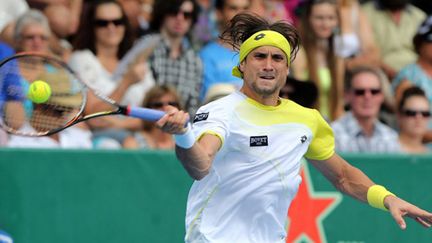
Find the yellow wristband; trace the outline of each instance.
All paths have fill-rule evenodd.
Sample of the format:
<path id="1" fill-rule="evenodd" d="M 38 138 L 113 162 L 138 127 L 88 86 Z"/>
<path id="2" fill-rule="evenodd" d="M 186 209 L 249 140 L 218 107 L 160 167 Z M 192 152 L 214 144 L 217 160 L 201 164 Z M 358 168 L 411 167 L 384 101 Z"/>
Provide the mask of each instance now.
<path id="1" fill-rule="evenodd" d="M 367 200 L 370 206 L 377 208 L 387 211 L 388 211 L 384 204 L 384 201 L 385 197 L 391 195 L 395 196 L 394 194 L 388 191 L 387 190 L 386 188 L 380 185 L 374 185 L 370 187 L 367 192 Z"/>

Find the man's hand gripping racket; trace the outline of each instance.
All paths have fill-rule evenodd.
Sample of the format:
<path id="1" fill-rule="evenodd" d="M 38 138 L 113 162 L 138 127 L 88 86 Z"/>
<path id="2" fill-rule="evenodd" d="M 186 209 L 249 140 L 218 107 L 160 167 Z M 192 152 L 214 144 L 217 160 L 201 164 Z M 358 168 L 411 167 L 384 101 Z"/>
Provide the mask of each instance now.
<path id="1" fill-rule="evenodd" d="M 6 59 L 0 63 L 0 123 L 3 129 L 12 134 L 28 136 L 44 136 L 53 134 L 80 122 L 97 117 L 112 115 L 123 115 L 138 118 L 149 121 L 157 121 L 165 115 L 163 111 L 130 106 L 123 106 L 91 89 L 67 64 L 55 58 L 37 53 L 20 53 Z M 84 115 L 88 92 L 92 93 L 99 99 L 109 104 L 112 109 L 95 113 Z M 164 124 L 172 118 L 166 118 Z M 172 128 L 174 133 L 179 131 Z"/>

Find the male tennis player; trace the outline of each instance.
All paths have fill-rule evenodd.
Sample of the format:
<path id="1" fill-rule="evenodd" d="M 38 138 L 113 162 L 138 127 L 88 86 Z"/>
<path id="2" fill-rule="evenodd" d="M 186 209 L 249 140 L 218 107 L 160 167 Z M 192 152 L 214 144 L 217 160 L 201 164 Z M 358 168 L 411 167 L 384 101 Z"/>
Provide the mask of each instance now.
<path id="1" fill-rule="evenodd" d="M 299 173 L 301 159 L 303 155 L 341 191 L 359 200 L 381 209 L 388 210 L 402 229 L 407 228 L 403 216 L 410 216 L 426 227 L 430 227 L 432 223 L 432 214 L 421 209 L 397 197 L 382 186 L 376 185 L 358 169 L 352 166 L 334 152 L 334 139 L 332 130 L 316 110 L 305 108 L 289 100 L 278 98 L 279 91 L 283 86 L 287 77 L 289 65 L 298 48 L 298 35 L 291 25 L 282 22 L 271 24 L 257 16 L 244 13 L 234 17 L 228 29 L 222 34 L 222 38 L 239 48 L 239 65 L 233 68 L 233 74 L 243 78 L 244 84 L 239 91 L 210 103 L 200 108 L 195 116 L 193 127 L 189 126 L 185 130 L 184 125 L 189 118 L 187 113 L 173 109 L 156 123 L 165 131 L 176 134 L 176 153 L 187 171 L 195 180 L 188 197 L 186 221 L 187 232 L 185 238 L 185 242 L 272 242 L 284 242 L 286 237 L 287 211 L 298 189 L 301 179 Z"/>

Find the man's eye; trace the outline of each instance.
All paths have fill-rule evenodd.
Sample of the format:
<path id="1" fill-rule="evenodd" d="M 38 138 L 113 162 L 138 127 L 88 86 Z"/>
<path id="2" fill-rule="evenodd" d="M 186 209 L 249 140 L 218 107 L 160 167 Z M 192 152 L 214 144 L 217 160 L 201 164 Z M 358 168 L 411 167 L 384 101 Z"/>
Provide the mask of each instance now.
<path id="1" fill-rule="evenodd" d="M 256 53 L 254 56 L 257 58 L 262 59 L 267 57 L 267 55 L 262 53 Z"/>
<path id="2" fill-rule="evenodd" d="M 284 60 L 284 56 L 280 55 L 273 55 L 272 59 L 273 57 L 273 60 L 278 61 L 283 61 Z"/>

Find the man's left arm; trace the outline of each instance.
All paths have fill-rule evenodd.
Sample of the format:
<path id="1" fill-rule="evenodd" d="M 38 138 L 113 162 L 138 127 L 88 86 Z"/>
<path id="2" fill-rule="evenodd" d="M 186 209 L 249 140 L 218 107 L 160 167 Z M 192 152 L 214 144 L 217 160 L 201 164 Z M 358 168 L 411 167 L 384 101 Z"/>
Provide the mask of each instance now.
<path id="1" fill-rule="evenodd" d="M 414 219 L 425 227 L 431 227 L 432 223 L 432 214 L 399 198 L 381 186 L 377 185 L 359 169 L 351 165 L 341 157 L 335 153 L 329 158 L 325 160 L 309 160 L 313 166 L 317 168 L 338 190 L 363 202 L 367 202 L 372 206 L 386 210 L 390 212 L 394 219 L 401 229 L 405 229 L 406 225 L 405 221 L 402 217 L 407 216 Z"/>

